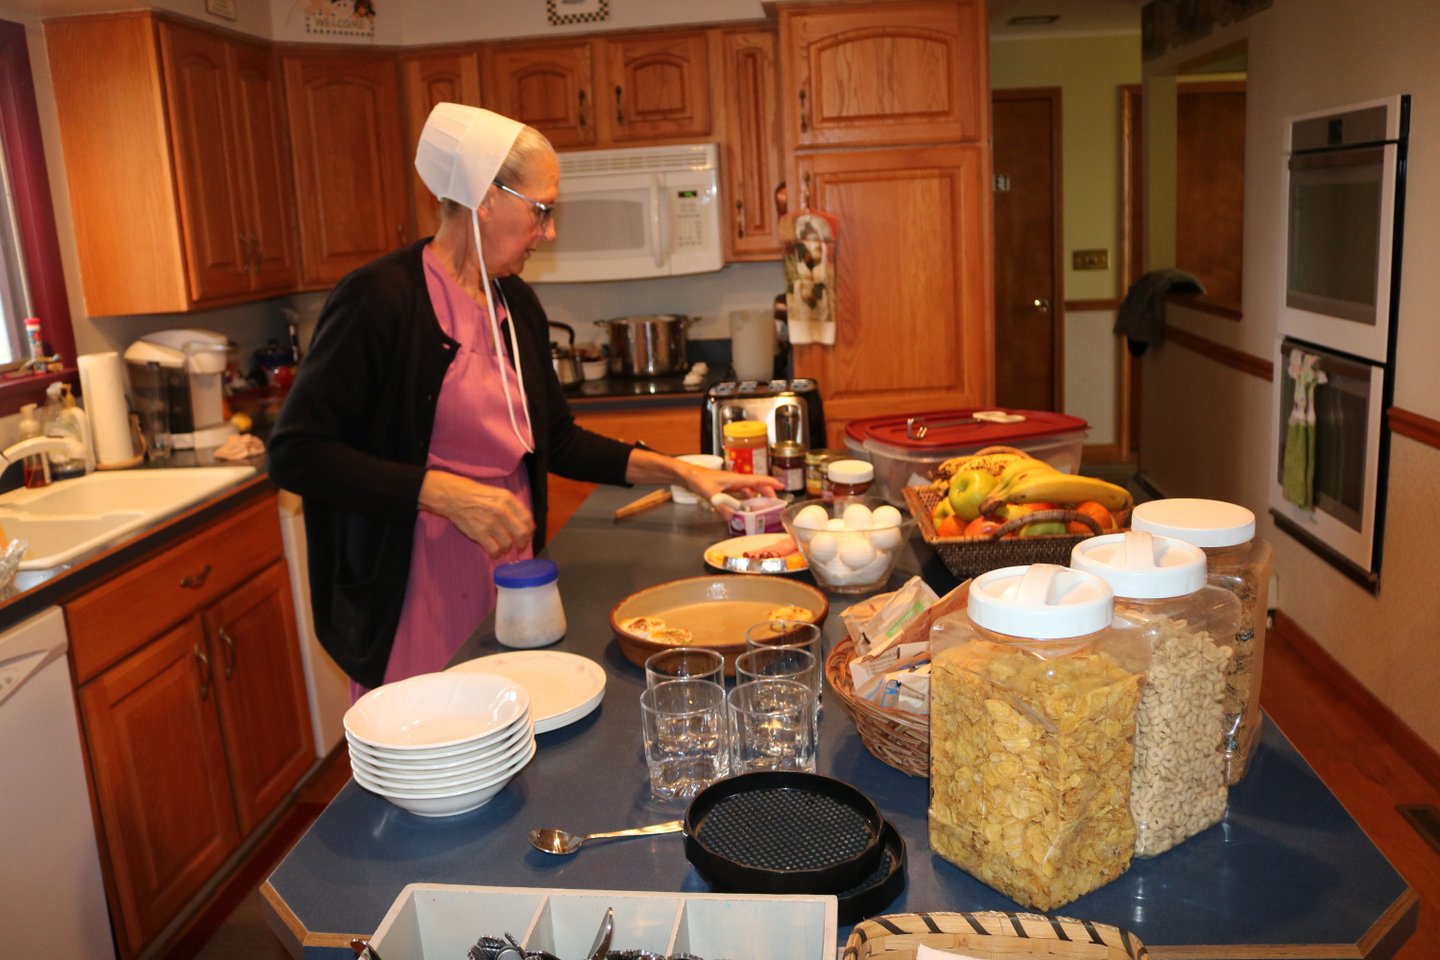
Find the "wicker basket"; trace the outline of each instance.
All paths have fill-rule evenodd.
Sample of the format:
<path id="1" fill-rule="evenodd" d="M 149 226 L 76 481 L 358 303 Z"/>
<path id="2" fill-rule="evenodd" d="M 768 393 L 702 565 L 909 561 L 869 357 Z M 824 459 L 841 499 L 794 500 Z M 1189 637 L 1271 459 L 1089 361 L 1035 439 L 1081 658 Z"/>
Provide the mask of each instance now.
<path id="1" fill-rule="evenodd" d="M 929 716 L 882 707 L 855 695 L 849 665 L 855 654 L 852 641 L 848 638 L 836 644 L 826 661 L 826 677 L 831 687 L 854 722 L 863 743 L 875 757 L 911 776 L 929 777 Z"/>
<path id="2" fill-rule="evenodd" d="M 998 538 L 1016 528 L 1007 524 L 991 538 L 943 537 L 937 534 L 931 513 L 944 493 L 929 485 L 905 487 L 903 494 L 923 538 L 937 552 L 952 575 L 963 580 L 993 569 L 1037 563 L 1069 564 L 1072 549 L 1078 543 L 1101 532 L 1090 517 L 1071 510 L 1040 511 L 1014 523 L 1018 527 L 1030 523 L 1057 520 L 1077 521 L 1091 526 L 1094 532 L 1082 535 L 1053 535 L 1006 539 Z M 1129 521 L 1127 513 L 1115 518 L 1122 527 Z"/>
<path id="3" fill-rule="evenodd" d="M 1034 914 L 993 912 L 940 912 L 884 915 L 860 922 L 851 930 L 841 960 L 913 960 L 920 945 L 988 960 L 1024 960 L 1028 958 L 1051 960 L 1145 960 L 1150 955 L 1139 939 L 1127 930 L 1107 924 Z"/>

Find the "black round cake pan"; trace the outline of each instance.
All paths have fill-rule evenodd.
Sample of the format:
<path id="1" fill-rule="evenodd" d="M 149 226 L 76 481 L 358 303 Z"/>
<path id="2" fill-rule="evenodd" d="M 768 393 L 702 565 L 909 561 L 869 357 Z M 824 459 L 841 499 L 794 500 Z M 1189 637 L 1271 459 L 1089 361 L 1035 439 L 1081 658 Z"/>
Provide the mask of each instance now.
<path id="1" fill-rule="evenodd" d="M 838 923 L 842 926 L 850 926 L 883 912 L 906 888 L 906 847 L 903 839 L 888 820 L 884 822 L 881 838 L 883 851 L 881 859 L 875 870 L 854 887 L 838 894 Z"/>
<path id="2" fill-rule="evenodd" d="M 873 801 L 856 788 L 839 780 L 805 772 L 775 771 L 743 774 L 720 781 L 702 790 L 692 801 L 685 816 L 685 847 L 687 859 L 717 892 L 793 894 L 838 894 L 856 887 L 877 871 L 886 850 L 881 840 L 884 822 Z"/>

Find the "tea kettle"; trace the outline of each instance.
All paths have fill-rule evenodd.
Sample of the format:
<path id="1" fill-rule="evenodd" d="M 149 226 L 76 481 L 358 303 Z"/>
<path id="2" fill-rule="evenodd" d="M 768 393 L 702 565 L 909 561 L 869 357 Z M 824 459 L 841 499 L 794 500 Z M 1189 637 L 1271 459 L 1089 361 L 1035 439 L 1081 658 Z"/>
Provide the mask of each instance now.
<path id="1" fill-rule="evenodd" d="M 564 330 L 568 336 L 568 347 L 563 347 L 556 341 L 550 341 L 552 364 L 562 387 L 569 388 L 578 386 L 583 380 L 583 373 L 574 347 L 575 337 L 573 328 L 567 324 L 551 321 L 548 326 Z"/>

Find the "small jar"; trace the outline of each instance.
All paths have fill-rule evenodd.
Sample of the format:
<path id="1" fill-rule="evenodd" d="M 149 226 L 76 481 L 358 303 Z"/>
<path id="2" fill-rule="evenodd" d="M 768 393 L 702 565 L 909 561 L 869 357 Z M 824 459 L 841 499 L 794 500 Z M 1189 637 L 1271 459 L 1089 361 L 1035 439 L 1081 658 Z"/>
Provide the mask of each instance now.
<path id="1" fill-rule="evenodd" d="M 825 493 L 825 480 L 828 464 L 843 457 L 837 451 L 828 449 L 812 449 L 805 454 L 805 493 L 808 498 L 822 498 Z"/>
<path id="2" fill-rule="evenodd" d="M 733 472 L 758 475 L 769 475 L 769 453 L 768 430 L 763 421 L 741 420 L 728 423 L 723 427 L 723 444 L 726 469 Z"/>
<path id="3" fill-rule="evenodd" d="M 1131 529 L 1184 540 L 1201 548 L 1207 556 L 1207 581 L 1236 595 L 1241 604 L 1241 620 L 1227 677 L 1225 726 L 1227 781 L 1231 786 L 1242 779 L 1258 744 L 1262 717 L 1259 704 L 1264 646 L 1269 609 L 1268 593 L 1273 561 L 1270 544 L 1255 535 L 1255 517 L 1252 511 L 1239 505 L 1208 499 L 1174 498 L 1141 503 L 1132 510 Z"/>
<path id="4" fill-rule="evenodd" d="M 865 495 L 869 490 L 874 478 L 874 466 L 866 461 L 851 459 L 843 459 L 830 462 L 826 469 L 826 487 L 828 494 L 821 494 L 830 499 Z"/>
<path id="5" fill-rule="evenodd" d="M 1114 593 L 1114 654 L 1123 665 L 1146 674 L 1137 716 L 1130 800 L 1136 835 L 1136 857 L 1156 856 L 1223 819 L 1228 798 L 1223 734 L 1226 678 L 1241 615 L 1239 600 L 1227 590 L 1207 583 L 1205 552 L 1184 541 L 1133 531 L 1084 539 L 1072 549 L 1071 566 L 1105 579 Z"/>
<path id="6" fill-rule="evenodd" d="M 516 648 L 542 647 L 557 642 L 564 636 L 567 624 L 558 588 L 558 570 L 554 562 L 546 559 L 531 559 L 504 564 L 496 570 L 494 577 L 498 592 L 495 617 L 496 640 L 503 645 Z"/>
<path id="7" fill-rule="evenodd" d="M 990 570 L 969 581 L 966 610 L 940 617 L 931 631 L 930 778 L 929 835 L 931 850 L 1023 905 L 1047 912 L 1113 880 L 1131 865 L 1135 836 L 1129 805 L 1136 714 L 1143 674 L 1122 664 L 1111 652 L 1113 595 L 1106 582 L 1090 574 L 1050 563 Z"/>
<path id="8" fill-rule="evenodd" d="M 772 451 L 771 464 L 771 474 L 782 480 L 784 493 L 792 495 L 803 495 L 806 487 L 806 454 L 801 444 L 791 441 L 776 443 Z"/>

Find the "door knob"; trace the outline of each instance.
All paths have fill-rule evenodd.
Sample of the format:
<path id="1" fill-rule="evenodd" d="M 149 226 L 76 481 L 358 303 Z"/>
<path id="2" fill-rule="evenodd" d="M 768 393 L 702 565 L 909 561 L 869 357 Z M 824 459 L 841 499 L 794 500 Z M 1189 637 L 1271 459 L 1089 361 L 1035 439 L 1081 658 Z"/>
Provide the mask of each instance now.
<path id="1" fill-rule="evenodd" d="M 1035 298 L 1033 301 L 1033 305 L 1039 312 L 1048 313 L 1050 309 L 1050 304 L 1048 300 L 1043 298 Z"/>

